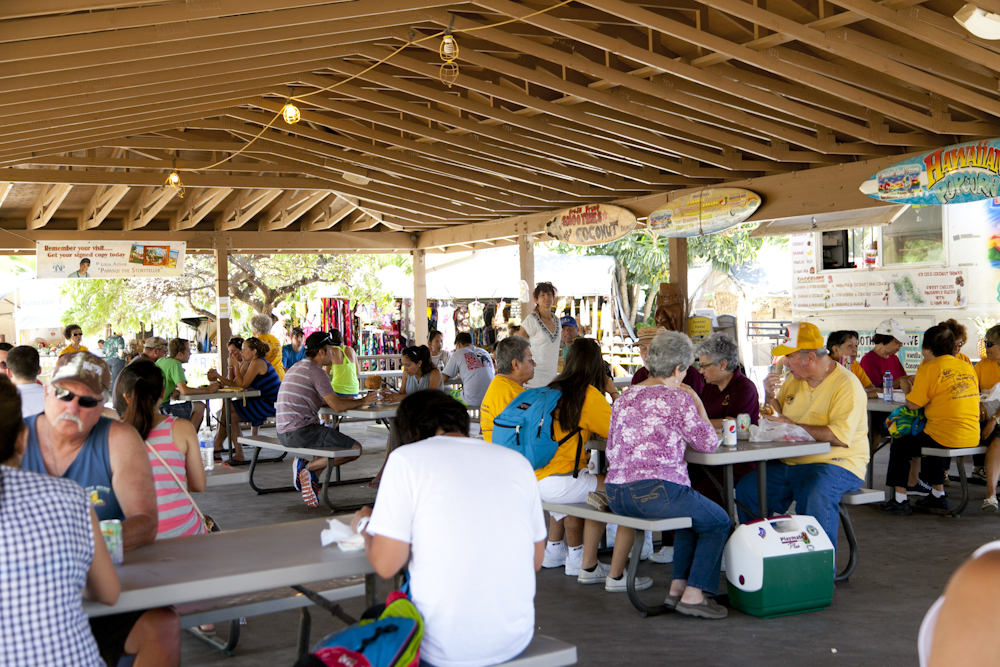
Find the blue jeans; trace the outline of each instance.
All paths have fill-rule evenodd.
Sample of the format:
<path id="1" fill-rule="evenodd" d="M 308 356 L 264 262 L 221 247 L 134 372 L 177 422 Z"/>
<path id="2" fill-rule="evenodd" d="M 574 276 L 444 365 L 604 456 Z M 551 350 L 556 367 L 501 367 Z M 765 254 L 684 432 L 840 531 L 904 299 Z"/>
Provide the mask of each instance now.
<path id="1" fill-rule="evenodd" d="M 863 480 L 844 468 L 833 464 L 819 463 L 788 465 L 780 461 L 773 461 L 767 463 L 767 501 L 769 511 L 784 513 L 794 499 L 797 514 L 813 516 L 821 524 L 836 550 L 839 519 L 839 505 L 842 494 L 861 488 Z M 736 501 L 753 512 L 759 513 L 757 475 L 746 475 L 736 487 Z M 750 518 L 741 507 L 738 511 L 740 520 L 743 524 Z"/>
<path id="2" fill-rule="evenodd" d="M 667 481 L 654 479 L 622 484 L 605 484 L 610 508 L 616 514 L 646 519 L 691 517 L 692 528 L 675 531 L 674 544 L 673 579 L 687 580 L 687 585 L 713 595 L 718 594 L 722 554 L 731 528 L 730 518 L 721 507 L 691 488 Z"/>

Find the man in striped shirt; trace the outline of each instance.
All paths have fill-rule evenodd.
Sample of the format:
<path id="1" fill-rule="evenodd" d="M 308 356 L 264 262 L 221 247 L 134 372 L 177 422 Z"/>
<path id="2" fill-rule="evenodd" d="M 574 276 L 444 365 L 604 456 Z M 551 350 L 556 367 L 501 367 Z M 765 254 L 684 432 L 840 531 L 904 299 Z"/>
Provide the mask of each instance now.
<path id="1" fill-rule="evenodd" d="M 305 341 L 305 358 L 286 370 L 276 401 L 276 428 L 279 440 L 283 446 L 298 448 L 361 449 L 361 444 L 337 430 L 320 424 L 319 409 L 324 405 L 339 412 L 371 404 L 376 400 L 376 393 L 372 392 L 359 399 L 342 398 L 334 392 L 329 376 L 322 369 L 331 364 L 333 356 L 332 340 L 326 332 L 313 332 Z M 317 457 L 310 462 L 297 458 L 293 462 L 294 485 L 302 491 L 304 501 L 311 506 L 317 506 L 318 472 L 327 467 L 327 457 Z M 333 459 L 334 466 L 346 463 L 350 458 Z"/>

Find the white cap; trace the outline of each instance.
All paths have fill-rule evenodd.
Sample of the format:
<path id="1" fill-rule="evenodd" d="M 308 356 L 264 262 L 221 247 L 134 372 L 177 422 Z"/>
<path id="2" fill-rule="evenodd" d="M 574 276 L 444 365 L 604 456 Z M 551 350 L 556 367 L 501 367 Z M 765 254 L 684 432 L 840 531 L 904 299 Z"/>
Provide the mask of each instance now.
<path id="1" fill-rule="evenodd" d="M 908 337 L 903 328 L 896 320 L 890 318 L 882 321 L 876 327 L 873 333 L 883 335 L 889 335 L 904 345 L 908 343 Z"/>

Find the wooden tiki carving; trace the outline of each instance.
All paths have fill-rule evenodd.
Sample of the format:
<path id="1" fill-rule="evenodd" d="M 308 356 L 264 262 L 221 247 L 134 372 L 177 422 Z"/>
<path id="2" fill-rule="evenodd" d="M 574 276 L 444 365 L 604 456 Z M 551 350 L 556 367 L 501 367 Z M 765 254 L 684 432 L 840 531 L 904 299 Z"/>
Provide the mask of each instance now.
<path id="1" fill-rule="evenodd" d="M 657 326 L 664 326 L 667 330 L 685 332 L 685 299 L 678 285 L 667 283 L 661 283 L 656 301 L 655 322 Z"/>

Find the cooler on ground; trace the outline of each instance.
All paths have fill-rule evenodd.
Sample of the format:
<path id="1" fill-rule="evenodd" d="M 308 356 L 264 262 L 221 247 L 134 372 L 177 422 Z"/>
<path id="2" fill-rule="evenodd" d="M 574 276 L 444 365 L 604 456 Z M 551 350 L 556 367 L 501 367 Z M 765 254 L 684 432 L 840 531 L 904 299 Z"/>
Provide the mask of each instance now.
<path id="1" fill-rule="evenodd" d="M 751 615 L 768 618 L 822 609 L 831 604 L 834 590 L 835 549 L 819 522 L 811 516 L 787 515 L 749 522 L 739 526 L 729 539 L 724 550 L 729 599 L 732 607 Z"/>

